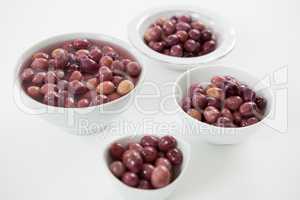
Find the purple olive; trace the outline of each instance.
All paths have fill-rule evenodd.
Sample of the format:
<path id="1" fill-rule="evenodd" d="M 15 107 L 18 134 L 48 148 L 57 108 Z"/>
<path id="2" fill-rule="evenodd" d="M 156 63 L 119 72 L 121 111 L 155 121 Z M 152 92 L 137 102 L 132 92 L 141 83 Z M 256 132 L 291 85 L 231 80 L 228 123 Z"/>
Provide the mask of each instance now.
<path id="1" fill-rule="evenodd" d="M 166 158 L 162 157 L 161 157 L 157 159 L 155 163 L 155 166 L 163 165 L 163 166 L 167 167 L 170 172 L 172 169 L 172 165 L 170 161 Z"/>
<path id="2" fill-rule="evenodd" d="M 171 47 L 170 52 L 170 56 L 182 57 L 183 55 L 183 50 L 181 46 L 179 45 L 175 45 Z"/>
<path id="3" fill-rule="evenodd" d="M 167 38 L 165 39 L 165 43 L 166 42 L 168 46 L 172 46 L 178 44 L 179 43 L 179 39 L 176 34 L 174 34 L 167 36 Z"/>
<path id="4" fill-rule="evenodd" d="M 165 136 L 161 138 L 160 139 L 158 145 L 159 149 L 164 152 L 167 152 L 172 149 L 176 147 L 177 145 L 177 140 L 172 136 L 168 135 L 166 136 Z"/>
<path id="5" fill-rule="evenodd" d="M 122 160 L 123 155 L 126 150 L 124 146 L 122 144 L 118 143 L 112 143 L 114 144 L 110 145 L 109 152 L 110 150 L 110 154 L 114 159 L 121 160 Z"/>
<path id="6" fill-rule="evenodd" d="M 254 101 L 256 97 L 256 93 L 248 87 L 246 86 L 242 86 L 240 87 L 241 93 L 241 95 L 244 101 Z"/>
<path id="7" fill-rule="evenodd" d="M 201 32 L 201 40 L 204 41 L 208 41 L 212 39 L 212 35 L 213 35 L 210 31 L 206 30 L 205 30 Z"/>
<path id="8" fill-rule="evenodd" d="M 190 15 L 182 15 L 177 17 L 178 22 L 180 22 L 191 23 L 192 21 L 192 19 Z"/>
<path id="9" fill-rule="evenodd" d="M 31 82 L 34 76 L 34 72 L 32 68 L 27 68 L 23 70 L 21 74 L 21 80 L 25 82 Z"/>
<path id="10" fill-rule="evenodd" d="M 149 146 L 148 147 L 144 147 L 142 151 L 141 150 L 141 154 L 143 158 L 144 162 L 148 163 L 152 163 L 153 162 L 157 159 L 158 155 L 158 153 L 156 149 L 156 148 Z"/>
<path id="11" fill-rule="evenodd" d="M 232 119 L 230 119 L 226 117 L 219 117 L 216 122 L 215 125 L 219 127 L 234 127 L 234 125 L 231 120 Z"/>
<path id="12" fill-rule="evenodd" d="M 188 23 L 184 22 L 178 22 L 176 25 L 176 30 L 179 31 L 183 30 L 184 31 L 188 32 L 191 28 L 191 27 Z"/>
<path id="13" fill-rule="evenodd" d="M 139 180 L 138 176 L 134 173 L 130 172 L 126 172 L 123 176 L 122 179 L 123 183 L 124 183 L 129 186 L 132 187 L 137 187 L 139 184 Z"/>
<path id="14" fill-rule="evenodd" d="M 141 178 L 146 180 L 151 181 L 151 177 L 154 169 L 154 166 L 150 164 L 144 164 L 141 172 L 140 173 Z"/>
<path id="15" fill-rule="evenodd" d="M 144 136 L 141 140 L 141 145 L 144 147 L 150 146 L 156 148 L 158 147 L 159 139 L 159 138 L 155 136 L 151 136 L 147 135 L 148 136 Z"/>
<path id="16" fill-rule="evenodd" d="M 96 62 L 97 62 L 101 59 L 102 55 L 102 53 L 101 49 L 97 48 L 99 47 L 94 47 L 94 49 L 93 47 L 89 53 L 89 57 Z"/>
<path id="17" fill-rule="evenodd" d="M 231 96 L 226 99 L 225 100 L 225 106 L 231 110 L 234 111 L 238 109 L 239 109 L 240 106 L 243 102 L 242 98 L 239 96 Z"/>
<path id="18" fill-rule="evenodd" d="M 248 126 L 251 125 L 252 125 L 258 122 L 259 120 L 255 117 L 251 117 L 246 120 Z"/>
<path id="19" fill-rule="evenodd" d="M 171 174 L 169 170 L 164 166 L 162 165 L 156 166 L 152 173 L 151 180 L 151 182 L 154 188 L 161 188 L 167 186 L 171 181 Z"/>
<path id="20" fill-rule="evenodd" d="M 231 112 L 228 108 L 223 108 L 221 111 L 221 115 L 222 117 L 226 117 L 232 121 L 233 120 L 233 116 Z"/>
<path id="21" fill-rule="evenodd" d="M 31 64 L 32 69 L 39 70 L 47 70 L 48 68 L 48 60 L 43 58 L 36 58 L 36 60 L 35 58 Z"/>
<path id="22" fill-rule="evenodd" d="M 212 124 L 215 123 L 218 118 L 219 118 L 220 114 L 219 110 L 212 106 L 209 106 L 205 108 L 204 113 L 204 117 L 207 122 Z"/>
<path id="23" fill-rule="evenodd" d="M 68 91 L 75 95 L 78 95 L 86 93 L 88 90 L 88 88 L 81 82 L 77 80 L 76 80 L 69 82 L 68 90 L 70 90 Z"/>
<path id="24" fill-rule="evenodd" d="M 266 99 L 260 96 L 258 96 L 255 98 L 255 102 L 258 108 L 263 111 L 265 110 L 267 103 Z"/>
<path id="25" fill-rule="evenodd" d="M 192 103 L 193 107 L 199 110 L 200 110 L 204 109 L 207 105 L 208 101 L 206 96 L 204 94 L 198 93 L 196 95 L 195 93 L 192 97 Z"/>
<path id="26" fill-rule="evenodd" d="M 242 121 L 242 117 L 240 112 L 238 111 L 237 111 L 233 113 L 233 120 L 236 125 L 240 126 Z"/>
<path id="27" fill-rule="evenodd" d="M 35 74 L 32 80 L 32 83 L 36 84 L 34 85 L 39 85 L 43 84 L 45 80 L 46 74 L 45 72 L 37 72 L 39 73 Z"/>
<path id="28" fill-rule="evenodd" d="M 213 40 L 212 40 L 205 42 L 202 46 L 201 53 L 203 54 L 207 54 L 215 50 L 216 48 L 216 42 Z"/>
<path id="29" fill-rule="evenodd" d="M 153 187 L 150 182 L 151 181 L 144 180 L 140 180 L 138 187 L 140 189 L 148 190 L 153 189 Z"/>
<path id="30" fill-rule="evenodd" d="M 99 70 L 98 77 L 101 83 L 102 82 L 107 81 L 111 81 L 113 78 L 113 73 L 111 69 L 106 66 L 102 66 Z"/>
<path id="31" fill-rule="evenodd" d="M 198 44 L 195 40 L 190 39 L 188 40 L 184 43 L 184 49 L 189 52 L 193 52 L 196 51 L 199 46 L 199 42 Z"/>
<path id="32" fill-rule="evenodd" d="M 140 63 L 134 62 L 129 62 L 126 67 L 127 72 L 130 76 L 135 77 L 139 76 L 141 72 L 141 70 L 142 70 L 140 65 L 138 64 Z"/>
<path id="33" fill-rule="evenodd" d="M 188 97 L 185 97 L 182 101 L 181 105 L 182 109 L 186 112 L 192 107 L 192 103 L 191 98 L 187 96 Z"/>
<path id="34" fill-rule="evenodd" d="M 35 99 L 37 99 L 41 97 L 42 96 L 40 87 L 36 86 L 31 86 L 27 88 L 27 91 L 28 95 Z"/>
<path id="35" fill-rule="evenodd" d="M 214 97 L 207 97 L 207 104 L 208 106 L 212 106 L 219 109 L 222 107 L 222 103 L 221 100 Z"/>
<path id="36" fill-rule="evenodd" d="M 183 155 L 181 151 L 182 150 L 177 149 L 179 148 L 176 148 L 169 150 L 166 155 L 166 156 L 168 159 L 172 164 L 177 166 L 182 164 L 183 160 Z"/>
<path id="37" fill-rule="evenodd" d="M 123 176 L 126 170 L 125 166 L 124 165 L 121 161 L 114 161 L 112 164 L 111 162 L 110 169 L 113 174 L 114 175 L 119 178 Z"/>
<path id="38" fill-rule="evenodd" d="M 82 57 L 80 60 L 80 68 L 82 72 L 90 73 L 94 73 L 94 72 L 98 71 L 99 67 L 99 66 L 95 61 L 91 59 L 86 56 L 87 57 Z"/>
<path id="39" fill-rule="evenodd" d="M 176 28 L 176 26 L 169 20 L 167 20 L 163 25 L 163 30 L 166 35 L 170 35 L 174 33 Z"/>
<path id="40" fill-rule="evenodd" d="M 140 152 L 141 153 L 142 153 L 143 147 L 142 148 L 141 144 L 133 142 L 131 143 L 129 143 L 128 146 L 129 150 L 135 150 Z"/>
<path id="41" fill-rule="evenodd" d="M 138 151 L 134 150 L 128 150 L 126 151 L 125 151 L 122 157 L 123 157 L 122 159 L 124 164 L 130 171 L 134 173 L 138 173 L 142 170 L 143 164 L 143 159 L 141 155 Z"/>
<path id="42" fill-rule="evenodd" d="M 257 112 L 257 107 L 255 103 L 253 102 L 246 102 L 244 103 L 240 106 L 239 111 L 243 117 L 249 117 L 254 116 Z"/>
<path id="43" fill-rule="evenodd" d="M 90 46 L 90 42 L 88 40 L 84 39 L 75 39 L 73 42 L 73 47 L 77 49 L 86 49 Z"/>
<path id="44" fill-rule="evenodd" d="M 199 30 L 195 29 L 191 29 L 188 33 L 189 37 L 194 40 L 197 41 L 201 38 L 201 32 Z"/>
<path id="45" fill-rule="evenodd" d="M 59 96 L 58 96 L 57 92 L 51 91 L 53 92 L 49 92 L 44 95 L 44 99 L 43 100 L 44 104 L 51 105 L 51 106 L 55 106 L 57 105 Z"/>
<path id="46" fill-rule="evenodd" d="M 160 52 L 164 49 L 165 45 L 165 43 L 161 42 L 156 42 L 153 41 L 149 42 L 149 47 L 154 50 Z"/>
<path id="47" fill-rule="evenodd" d="M 191 25 L 193 29 L 198 29 L 196 30 L 202 31 L 206 28 L 205 25 L 204 25 L 199 21 L 193 21 L 191 24 Z"/>
<path id="48" fill-rule="evenodd" d="M 226 79 L 222 76 L 215 76 L 211 79 L 211 83 L 217 87 L 220 88 L 224 88 L 224 86 Z"/>

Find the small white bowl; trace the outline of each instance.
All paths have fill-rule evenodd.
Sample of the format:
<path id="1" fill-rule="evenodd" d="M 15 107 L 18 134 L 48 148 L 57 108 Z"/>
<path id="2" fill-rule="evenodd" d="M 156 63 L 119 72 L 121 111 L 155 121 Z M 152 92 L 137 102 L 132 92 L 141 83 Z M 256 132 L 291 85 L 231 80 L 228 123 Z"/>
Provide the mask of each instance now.
<path id="1" fill-rule="evenodd" d="M 145 135 L 136 135 L 132 136 L 126 136 L 110 139 L 103 147 L 102 161 L 102 165 L 104 168 L 104 172 L 112 182 L 115 187 L 115 190 L 120 193 L 123 198 L 127 200 L 141 200 L 139 199 L 148 200 L 164 200 L 169 197 L 176 188 L 182 181 L 184 177 L 190 161 L 191 154 L 190 145 L 181 139 L 176 136 L 173 136 L 177 139 L 178 147 L 183 153 L 183 161 L 180 173 L 176 179 L 172 183 L 165 187 L 160 189 L 148 190 L 133 188 L 128 186 L 123 183 L 112 174 L 109 168 L 109 163 L 111 163 L 111 159 L 109 155 L 109 148 L 112 143 L 117 142 L 125 145 L 131 142 L 138 142 Z M 150 134 L 159 137 L 165 136 L 161 135 Z"/>
<path id="2" fill-rule="evenodd" d="M 87 135 L 96 134 L 102 131 L 117 117 L 123 112 L 126 111 L 133 102 L 134 97 L 141 86 L 143 81 L 145 72 L 142 60 L 131 46 L 119 39 L 101 34 L 93 33 L 72 33 L 70 34 L 65 34 L 52 37 L 37 43 L 24 52 L 18 60 L 15 71 L 15 85 L 14 83 L 15 91 L 15 100 L 20 109 L 26 113 L 34 114 L 39 116 L 53 124 L 58 126 L 68 132 L 77 135 Z M 135 88 L 128 94 L 116 100 L 97 106 L 82 108 L 68 108 L 49 106 L 41 103 L 33 99 L 27 95 L 21 86 L 21 82 L 19 76 L 22 65 L 31 57 L 33 53 L 57 43 L 69 40 L 75 39 L 77 38 L 85 38 L 87 39 L 103 41 L 125 50 L 135 59 L 139 62 L 142 67 L 142 71 L 138 82 L 137 83 Z"/>
<path id="3" fill-rule="evenodd" d="M 225 20 L 221 17 L 216 14 L 206 10 L 192 6 L 170 6 L 166 7 L 162 7 L 149 10 L 146 11 L 132 20 L 128 26 L 128 34 L 129 40 L 133 46 L 145 55 L 150 58 L 156 60 L 159 64 L 167 67 L 174 70 L 185 70 L 193 68 L 202 64 L 206 64 L 217 60 L 223 57 L 229 53 L 233 48 L 235 44 L 236 40 L 236 34 L 234 28 Z M 157 52 L 153 50 L 145 44 L 143 37 L 145 32 L 149 26 L 153 23 L 160 17 L 170 17 L 174 15 L 179 15 L 182 14 L 187 14 L 191 15 L 195 19 L 199 19 L 210 29 L 216 34 L 217 42 L 217 48 L 212 52 L 206 55 L 201 56 L 197 57 L 187 58 L 183 58 L 168 56 Z"/>
<path id="4" fill-rule="evenodd" d="M 258 131 L 262 127 L 264 122 L 269 116 L 272 109 L 273 103 L 273 96 L 271 91 L 262 81 L 248 73 L 242 70 L 230 67 L 217 66 L 204 67 L 206 68 L 199 67 L 188 71 L 182 74 L 176 81 L 173 90 L 173 96 L 177 109 L 178 115 L 192 132 L 194 134 L 205 140 L 210 143 L 217 144 L 236 144 L 241 142 L 254 133 Z M 264 117 L 262 120 L 255 124 L 248 126 L 244 127 L 232 128 L 225 128 L 219 127 L 202 122 L 195 119 L 190 116 L 181 108 L 181 104 L 182 98 L 186 96 L 188 89 L 192 84 L 197 83 L 209 83 L 211 78 L 217 75 L 228 75 L 232 76 L 236 78 L 243 83 L 247 84 L 251 88 L 259 95 L 263 96 L 267 101 L 267 106 Z"/>

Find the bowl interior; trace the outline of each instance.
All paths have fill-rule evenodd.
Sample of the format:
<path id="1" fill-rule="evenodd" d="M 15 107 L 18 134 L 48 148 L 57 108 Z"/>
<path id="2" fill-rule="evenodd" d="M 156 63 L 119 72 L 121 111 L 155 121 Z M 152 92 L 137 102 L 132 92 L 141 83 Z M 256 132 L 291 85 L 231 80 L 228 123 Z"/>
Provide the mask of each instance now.
<path id="1" fill-rule="evenodd" d="M 108 172 L 115 180 L 117 180 L 110 171 L 109 166 L 109 165 L 112 161 L 112 160 L 109 154 L 109 147 L 111 144 L 116 142 L 121 144 L 125 146 L 129 143 L 132 142 L 139 142 L 142 138 L 145 135 L 135 135 L 133 136 L 128 136 L 116 139 L 109 143 L 106 147 L 104 151 L 104 160 L 106 164 Z M 183 173 L 186 169 L 188 165 L 190 158 L 190 146 L 186 142 L 181 139 L 177 137 L 174 137 L 177 139 L 178 147 L 182 152 L 183 154 L 183 162 L 179 173 L 175 180 L 169 185 L 163 188 L 159 189 L 160 190 L 166 189 L 170 186 L 174 184 L 176 182 L 181 178 Z M 136 189 L 127 186 L 120 181 L 118 181 L 120 184 L 125 186 L 131 189 Z M 142 190 L 138 189 L 138 191 L 158 191 L 156 190 Z M 160 137 L 165 136 L 163 135 L 154 135 Z"/>
<path id="2" fill-rule="evenodd" d="M 178 7 L 166 7 L 155 9 L 150 10 L 144 13 L 133 20 L 129 25 L 129 39 L 134 46 L 145 54 L 150 57 L 164 62 L 177 64 L 182 65 L 190 65 L 202 63 L 206 63 L 217 59 L 225 55 L 230 52 L 233 47 L 235 43 L 235 32 L 233 28 L 221 17 L 213 13 L 206 10 L 190 7 Z M 182 14 L 188 14 L 192 16 L 194 20 L 197 19 L 201 20 L 216 36 L 217 42 L 217 46 L 216 50 L 208 54 L 202 56 L 189 58 L 174 57 L 165 55 L 157 52 L 148 47 L 145 43 L 143 37 L 146 29 L 160 17 L 170 17 L 176 15 L 180 15 Z"/>
<path id="3" fill-rule="evenodd" d="M 237 69 L 229 67 L 217 66 L 213 66 L 215 67 L 196 68 L 186 72 L 178 78 L 175 84 L 174 91 L 175 99 L 178 107 L 180 106 L 182 98 L 187 95 L 188 88 L 195 83 L 202 83 L 203 85 L 208 84 L 213 76 L 219 75 L 223 76 L 224 75 L 228 75 L 232 76 L 236 78 L 243 83 L 248 85 L 251 88 L 259 95 L 263 96 L 267 101 L 267 107 L 265 113 L 265 118 L 270 113 L 273 101 L 271 90 L 267 87 L 263 81 L 259 79 L 244 71 Z"/>
<path id="4" fill-rule="evenodd" d="M 217 42 L 218 46 L 221 46 L 224 40 L 224 35 L 221 33 L 225 32 L 224 28 L 218 24 L 217 20 L 210 16 L 202 12 L 198 12 L 191 10 L 179 9 L 176 9 L 172 10 L 167 10 L 159 12 L 153 15 L 147 16 L 144 19 L 143 23 L 140 24 L 139 29 L 138 28 L 140 38 L 143 40 L 144 34 L 151 24 L 153 24 L 158 18 L 163 17 L 170 18 L 173 16 L 175 16 L 187 14 L 191 16 L 192 16 L 193 20 L 199 19 L 204 25 L 216 35 Z"/>
<path id="5" fill-rule="evenodd" d="M 22 70 L 27 63 L 31 60 L 31 56 L 36 52 L 55 47 L 63 42 L 79 38 L 85 38 L 95 42 L 101 42 L 101 44 L 106 45 L 108 44 L 113 47 L 117 49 L 121 50 L 122 54 L 126 54 L 131 58 L 139 63 L 140 63 L 142 69 L 140 76 L 137 81 L 135 87 L 132 91 L 118 99 L 112 101 L 101 105 L 103 107 L 111 107 L 108 105 L 112 105 L 133 94 L 140 86 L 144 78 L 145 71 L 143 65 L 142 59 L 137 55 L 135 50 L 129 45 L 125 42 L 113 37 L 107 36 L 102 34 L 90 33 L 71 33 L 69 34 L 65 34 L 52 37 L 42 41 L 35 44 L 22 54 L 17 63 L 15 73 L 16 77 L 15 78 L 18 87 L 30 98 L 27 94 L 23 89 L 19 76 Z M 85 108 L 71 108 L 76 109 L 85 110 L 90 109 L 90 106 Z M 42 105 L 48 106 L 37 101 L 33 99 L 32 100 Z M 64 109 L 66 108 L 60 107 L 55 107 L 58 109 Z"/>

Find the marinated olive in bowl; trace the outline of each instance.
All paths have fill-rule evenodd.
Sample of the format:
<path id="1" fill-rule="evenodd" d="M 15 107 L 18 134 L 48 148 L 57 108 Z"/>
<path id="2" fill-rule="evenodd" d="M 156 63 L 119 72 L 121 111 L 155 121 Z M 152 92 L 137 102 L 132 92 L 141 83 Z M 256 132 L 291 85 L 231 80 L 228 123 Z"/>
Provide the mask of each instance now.
<path id="1" fill-rule="evenodd" d="M 109 163 L 108 161 L 109 168 L 112 174 L 126 185 L 134 188 L 145 189 L 157 189 L 165 187 L 170 184 L 179 176 L 184 158 L 183 153 L 178 145 L 178 141 L 172 136 L 168 135 L 161 137 L 151 135 L 147 135 L 136 141 L 130 141 L 119 143 L 118 141 L 111 144 L 108 150 L 109 154 Z"/>
<path id="2" fill-rule="evenodd" d="M 267 100 L 262 96 L 257 95 L 255 91 L 232 76 L 215 76 L 211 78 L 210 83 L 203 84 L 199 83 L 192 84 L 189 88 L 187 96 L 182 99 L 181 107 L 190 116 L 200 121 L 220 127 L 243 127 L 252 125 L 260 121 L 264 116 L 267 104 Z"/>
<path id="3" fill-rule="evenodd" d="M 133 90 L 138 81 L 142 69 L 139 63 L 127 51 L 107 42 L 83 38 L 79 38 L 53 44 L 36 52 L 21 66 L 20 77 L 23 89 L 30 97 L 44 104 L 53 106 L 71 108 L 79 108 L 100 105 L 117 99 L 129 93 Z"/>
<path id="4" fill-rule="evenodd" d="M 215 50 L 217 46 L 217 41 L 216 36 L 202 21 L 198 19 L 193 19 L 192 15 L 180 15 L 176 16 L 173 16 L 169 18 L 161 17 L 151 24 L 144 34 L 144 40 L 147 45 L 153 50 L 166 55 L 178 57 L 196 57 L 200 56 L 205 55 Z"/>

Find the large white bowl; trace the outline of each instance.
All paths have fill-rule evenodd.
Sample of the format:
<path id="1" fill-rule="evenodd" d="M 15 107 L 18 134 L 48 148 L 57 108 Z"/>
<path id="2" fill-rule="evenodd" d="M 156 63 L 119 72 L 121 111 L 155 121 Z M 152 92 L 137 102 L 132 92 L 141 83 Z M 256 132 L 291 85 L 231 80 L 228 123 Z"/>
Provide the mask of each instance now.
<path id="1" fill-rule="evenodd" d="M 178 147 L 183 153 L 183 161 L 180 173 L 176 179 L 172 183 L 165 187 L 160 189 L 150 190 L 144 190 L 133 188 L 128 186 L 123 183 L 112 174 L 109 168 L 109 163 L 111 163 L 111 159 L 109 155 L 109 148 L 112 143 L 117 142 L 125 145 L 131 142 L 139 142 L 144 135 L 135 135 L 133 136 L 129 136 L 117 137 L 113 139 L 109 139 L 103 147 L 102 151 L 103 151 L 102 157 L 101 159 L 102 163 L 101 163 L 104 168 L 104 172 L 112 182 L 115 187 L 116 192 L 119 192 L 122 197 L 127 200 L 164 200 L 168 198 L 176 188 L 183 180 L 190 161 L 191 155 L 190 145 L 181 139 L 176 136 Z M 164 135 L 155 135 L 161 137 Z"/>
<path id="2" fill-rule="evenodd" d="M 262 127 L 264 122 L 270 115 L 273 103 L 273 96 L 271 90 L 263 82 L 263 81 L 242 70 L 230 67 L 218 66 L 210 66 L 205 68 L 201 67 L 190 70 L 181 75 L 176 81 L 173 90 L 173 96 L 177 109 L 178 116 L 182 119 L 184 123 L 187 127 L 193 134 L 198 136 L 206 141 L 210 143 L 217 144 L 236 144 L 241 142 L 251 135 L 258 131 Z M 181 107 L 181 101 L 183 97 L 187 95 L 187 92 L 190 85 L 194 83 L 209 83 L 211 78 L 216 75 L 229 75 L 234 77 L 246 84 L 250 87 L 255 90 L 257 94 L 263 96 L 267 101 L 267 106 L 265 114 L 263 119 L 257 123 L 253 125 L 245 127 L 233 128 L 227 128 L 217 127 L 197 120 L 191 117 L 186 113 L 185 113 Z"/>
<path id="3" fill-rule="evenodd" d="M 15 73 L 15 95 L 14 93 L 15 100 L 19 108 L 26 113 L 36 115 L 62 128 L 67 132 L 78 135 L 89 135 L 99 133 L 110 123 L 123 112 L 126 111 L 133 102 L 134 97 L 141 86 L 144 78 L 145 71 L 143 67 L 143 62 L 132 47 L 119 39 L 101 34 L 87 33 L 71 33 L 52 37 L 37 43 L 24 52 L 17 62 Z M 77 38 L 87 38 L 87 39 L 103 41 L 125 50 L 135 58 L 142 66 L 142 70 L 139 81 L 134 89 L 128 94 L 118 99 L 102 105 L 84 108 L 68 108 L 48 106 L 33 99 L 26 94 L 22 88 L 19 76 L 21 67 L 26 60 L 34 53 L 53 44 L 69 40 L 75 39 Z"/>
<path id="4" fill-rule="evenodd" d="M 206 64 L 217 60 L 223 57 L 229 53 L 233 48 L 235 44 L 236 40 L 236 34 L 234 29 L 224 18 L 219 16 L 215 13 L 199 8 L 196 6 L 170 6 L 166 7 L 162 7 L 149 10 L 146 11 L 141 14 L 133 19 L 128 26 L 128 34 L 129 40 L 134 47 L 140 51 L 145 55 L 153 60 L 157 61 L 158 65 L 167 67 L 174 70 L 185 70 L 193 68 L 202 64 Z M 183 14 L 187 14 L 191 15 L 195 19 L 199 19 L 210 29 L 216 34 L 218 44 L 216 50 L 206 55 L 197 57 L 187 58 L 183 58 L 168 56 L 157 52 L 148 47 L 145 43 L 143 37 L 145 32 L 149 26 L 153 23 L 160 17 L 170 17 L 176 15 L 180 15 Z"/>

